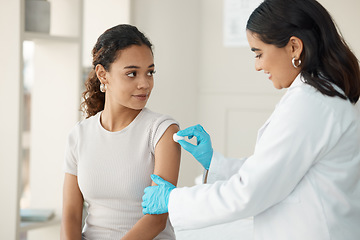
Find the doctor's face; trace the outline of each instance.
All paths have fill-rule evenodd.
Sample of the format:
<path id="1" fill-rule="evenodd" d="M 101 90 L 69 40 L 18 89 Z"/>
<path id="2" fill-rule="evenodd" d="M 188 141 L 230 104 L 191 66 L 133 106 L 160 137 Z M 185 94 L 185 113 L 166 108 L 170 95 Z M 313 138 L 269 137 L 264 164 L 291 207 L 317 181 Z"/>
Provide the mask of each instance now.
<path id="1" fill-rule="evenodd" d="M 286 46 L 282 48 L 278 48 L 277 46 L 271 44 L 267 44 L 262 41 L 257 37 L 256 33 L 247 30 L 247 37 L 251 50 L 256 54 L 255 59 L 255 69 L 258 71 L 263 71 L 273 83 L 275 88 L 280 89 L 289 87 L 296 77 L 299 74 L 300 70 L 294 68 L 292 64 L 292 60 L 293 54 L 292 49 L 290 43 Z"/>

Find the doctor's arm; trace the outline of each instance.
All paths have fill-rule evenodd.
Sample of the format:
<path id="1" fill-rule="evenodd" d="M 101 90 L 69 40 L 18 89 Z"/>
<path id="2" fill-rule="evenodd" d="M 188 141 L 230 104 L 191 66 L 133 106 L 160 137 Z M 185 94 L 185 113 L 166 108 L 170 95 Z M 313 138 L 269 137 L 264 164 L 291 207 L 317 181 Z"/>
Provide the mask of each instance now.
<path id="1" fill-rule="evenodd" d="M 154 174 L 160 176 L 168 181 L 172 184 L 176 186 L 178 178 L 180 164 L 181 150 L 180 145 L 173 141 L 173 134 L 177 132 L 179 129 L 177 125 L 171 125 L 165 132 L 160 139 L 157 144 L 155 150 L 155 161 Z M 167 213 L 157 215 L 144 215 L 132 228 L 122 239 L 123 240 L 135 239 L 138 240 L 152 239 L 165 229 L 168 217 Z M 156 185 L 153 181 L 152 186 Z"/>
<path id="2" fill-rule="evenodd" d="M 223 156 L 223 155 L 219 153 L 214 151 L 209 170 L 205 172 L 206 176 L 205 182 L 203 183 L 214 183 L 217 181 L 221 181 L 228 180 L 235 174 L 236 174 L 245 162 L 247 158 L 239 158 L 241 159 L 233 158 L 227 158 Z"/>
<path id="3" fill-rule="evenodd" d="M 200 228 L 232 221 L 257 215 L 285 199 L 292 192 L 314 163 L 324 151 L 324 144 L 331 138 L 332 126 L 328 119 L 328 114 L 321 103 L 317 103 L 311 98 L 294 99 L 287 99 L 288 103 L 276 112 L 257 144 L 254 155 L 248 158 L 240 170 L 227 181 L 218 181 L 213 184 L 200 185 L 189 188 L 177 188 L 171 191 L 169 198 L 168 210 L 170 219 L 176 230 Z M 315 124 L 321 122 L 327 124 Z"/>

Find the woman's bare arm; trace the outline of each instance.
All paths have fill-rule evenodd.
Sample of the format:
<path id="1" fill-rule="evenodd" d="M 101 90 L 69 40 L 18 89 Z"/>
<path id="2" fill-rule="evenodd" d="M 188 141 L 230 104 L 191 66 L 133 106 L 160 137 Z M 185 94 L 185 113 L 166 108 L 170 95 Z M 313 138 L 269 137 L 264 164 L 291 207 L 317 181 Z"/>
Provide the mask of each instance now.
<path id="1" fill-rule="evenodd" d="M 84 199 L 78 186 L 77 177 L 73 175 L 66 173 L 65 176 L 63 188 L 63 204 L 62 217 L 60 239 L 63 240 L 80 240 L 81 238 L 82 213 Z"/>
<path id="2" fill-rule="evenodd" d="M 155 161 L 154 174 L 159 176 L 168 181 L 176 186 L 178 180 L 179 168 L 180 166 L 181 148 L 179 144 L 173 141 L 173 134 L 180 130 L 177 125 L 171 125 L 165 132 L 157 144 L 155 150 Z M 148 240 L 152 239 L 165 229 L 168 215 L 166 212 L 166 214 L 156 215 L 144 215 L 121 240 L 130 240 L 134 239 L 139 240 Z M 156 185 L 154 182 L 152 185 Z"/>

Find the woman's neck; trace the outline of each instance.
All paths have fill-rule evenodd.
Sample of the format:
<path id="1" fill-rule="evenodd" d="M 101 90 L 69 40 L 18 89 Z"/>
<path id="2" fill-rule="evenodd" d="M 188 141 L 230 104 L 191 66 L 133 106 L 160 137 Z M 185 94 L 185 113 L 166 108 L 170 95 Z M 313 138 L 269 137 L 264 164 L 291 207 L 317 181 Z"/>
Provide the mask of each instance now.
<path id="1" fill-rule="evenodd" d="M 124 107 L 113 109 L 105 106 L 104 110 L 101 114 L 100 119 L 101 125 L 107 130 L 112 132 L 116 132 L 121 130 L 127 127 L 136 117 L 141 111 L 141 109 L 139 110 L 132 109 Z"/>

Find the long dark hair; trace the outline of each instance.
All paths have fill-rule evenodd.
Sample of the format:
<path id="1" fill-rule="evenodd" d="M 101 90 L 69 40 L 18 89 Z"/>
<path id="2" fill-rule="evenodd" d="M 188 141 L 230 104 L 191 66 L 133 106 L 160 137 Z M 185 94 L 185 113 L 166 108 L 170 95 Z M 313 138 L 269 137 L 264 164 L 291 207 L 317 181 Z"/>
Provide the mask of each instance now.
<path id="1" fill-rule="evenodd" d="M 246 28 L 257 35 L 261 41 L 268 44 L 272 44 L 280 48 L 286 46 L 292 36 L 297 37 L 303 41 L 304 49 L 300 57 L 302 62 L 301 67 L 301 73 L 304 78 L 306 83 L 314 87 L 323 94 L 330 96 L 337 96 L 344 99 L 348 99 L 354 104 L 358 101 L 360 93 L 360 73 L 359 62 L 344 40 L 340 32 L 339 33 L 332 18 L 326 9 L 315 0 L 266 0 L 255 9 L 248 20 Z M 331 83 L 334 84 L 343 90 L 344 94 L 336 90 Z"/>
<path id="2" fill-rule="evenodd" d="M 87 118 L 96 114 L 100 111 L 104 109 L 105 99 L 105 93 L 100 91 L 100 82 L 96 74 L 95 69 L 96 65 L 101 64 L 107 72 L 109 70 L 111 65 L 116 59 L 119 51 L 129 47 L 132 45 L 147 45 L 152 51 L 152 45 L 148 38 L 135 27 L 127 24 L 122 24 L 113 27 L 105 31 L 98 39 L 92 51 L 93 62 L 92 63 L 92 69 L 85 83 L 85 90 L 82 95 L 83 99 L 84 99 L 80 106 L 82 111 L 85 113 Z"/>

